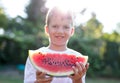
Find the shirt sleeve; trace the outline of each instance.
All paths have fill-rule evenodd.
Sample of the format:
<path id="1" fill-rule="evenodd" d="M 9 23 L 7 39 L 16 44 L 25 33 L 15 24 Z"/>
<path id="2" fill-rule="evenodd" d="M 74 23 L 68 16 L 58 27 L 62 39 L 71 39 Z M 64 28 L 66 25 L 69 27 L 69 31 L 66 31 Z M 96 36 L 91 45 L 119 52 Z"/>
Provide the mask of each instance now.
<path id="1" fill-rule="evenodd" d="M 85 80 L 86 75 L 85 74 L 82 78 L 82 83 L 86 83 Z"/>
<path id="2" fill-rule="evenodd" d="M 27 58 L 26 65 L 25 65 L 24 78 L 24 83 L 34 83 L 36 79 L 36 70 L 32 65 L 29 58 Z"/>

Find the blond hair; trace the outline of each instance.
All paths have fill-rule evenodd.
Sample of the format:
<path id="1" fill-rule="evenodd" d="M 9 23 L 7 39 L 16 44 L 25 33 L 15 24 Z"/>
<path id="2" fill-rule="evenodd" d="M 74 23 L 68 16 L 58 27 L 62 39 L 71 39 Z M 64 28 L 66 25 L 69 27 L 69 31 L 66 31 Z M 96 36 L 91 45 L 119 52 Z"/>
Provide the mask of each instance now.
<path id="1" fill-rule="evenodd" d="M 71 22 L 73 26 L 74 24 L 74 15 L 72 11 L 68 10 L 63 10 L 59 7 L 55 7 L 57 6 L 54 7 L 50 9 L 49 10 L 46 16 L 46 25 L 49 25 L 50 21 L 50 19 L 54 16 L 56 12 L 59 13 L 61 13 L 65 15 L 67 19 L 71 20 L 73 22 Z"/>

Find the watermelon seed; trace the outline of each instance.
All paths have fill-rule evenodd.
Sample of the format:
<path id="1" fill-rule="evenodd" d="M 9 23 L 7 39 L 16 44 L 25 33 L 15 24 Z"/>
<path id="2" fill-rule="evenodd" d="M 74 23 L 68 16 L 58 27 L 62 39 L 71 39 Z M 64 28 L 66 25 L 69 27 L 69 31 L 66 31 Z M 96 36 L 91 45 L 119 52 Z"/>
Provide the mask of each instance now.
<path id="1" fill-rule="evenodd" d="M 41 55 L 43 54 L 41 52 L 37 52 Z"/>
<path id="2" fill-rule="evenodd" d="M 45 58 L 42 60 L 43 64 L 47 64 L 57 66 L 61 66 L 70 67 L 75 66 L 75 64 L 68 60 L 64 60 L 63 62 L 59 61 L 52 60 L 51 58 Z"/>

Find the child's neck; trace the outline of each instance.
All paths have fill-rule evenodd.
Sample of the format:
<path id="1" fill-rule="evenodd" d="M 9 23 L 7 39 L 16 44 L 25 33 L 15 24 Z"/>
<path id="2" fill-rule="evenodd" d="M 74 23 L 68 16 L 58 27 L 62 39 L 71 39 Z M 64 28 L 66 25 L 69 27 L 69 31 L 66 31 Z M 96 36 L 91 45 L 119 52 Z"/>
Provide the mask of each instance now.
<path id="1" fill-rule="evenodd" d="M 63 51 L 67 50 L 67 47 L 65 46 L 53 46 L 49 45 L 48 48 L 52 50 L 59 51 Z"/>

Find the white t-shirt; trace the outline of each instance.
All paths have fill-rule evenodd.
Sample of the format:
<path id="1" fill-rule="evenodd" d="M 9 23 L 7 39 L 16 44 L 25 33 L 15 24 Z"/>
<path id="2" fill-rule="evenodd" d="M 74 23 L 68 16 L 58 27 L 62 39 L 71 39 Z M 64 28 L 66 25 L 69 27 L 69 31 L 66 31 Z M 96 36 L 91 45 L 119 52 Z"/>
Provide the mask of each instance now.
<path id="1" fill-rule="evenodd" d="M 27 59 L 24 73 L 24 83 L 34 83 L 36 79 L 36 70 L 31 63 L 28 57 Z M 51 53 L 49 52 L 54 53 L 68 53 L 76 55 L 82 55 L 80 53 L 68 48 L 67 50 L 63 51 L 56 51 L 52 50 L 47 47 L 43 47 L 37 50 L 40 50 L 42 52 L 47 52 Z M 51 83 L 72 83 L 72 80 L 68 77 L 54 77 Z M 85 74 L 82 79 L 82 83 L 85 83 Z"/>

